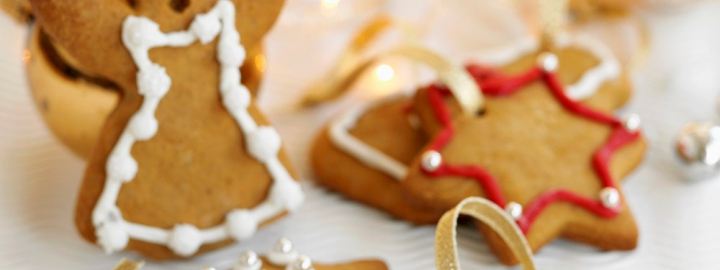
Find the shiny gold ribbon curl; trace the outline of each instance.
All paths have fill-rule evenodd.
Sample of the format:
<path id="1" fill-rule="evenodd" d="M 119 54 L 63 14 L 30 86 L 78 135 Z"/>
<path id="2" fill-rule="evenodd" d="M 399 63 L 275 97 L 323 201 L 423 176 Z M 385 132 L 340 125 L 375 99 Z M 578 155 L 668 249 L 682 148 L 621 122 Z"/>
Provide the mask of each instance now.
<path id="1" fill-rule="evenodd" d="M 459 262 L 457 239 L 456 231 L 457 221 L 460 215 L 467 215 L 473 217 L 487 226 L 499 235 L 511 250 L 522 266 L 524 270 L 532 270 L 536 269 L 532 256 L 532 251 L 529 246 L 525 237 L 517 225 L 502 209 L 492 202 L 486 199 L 478 197 L 471 197 L 465 199 L 454 208 L 443 215 L 438 224 L 436 231 L 435 243 L 436 259 L 436 268 L 439 270 L 457 270 L 461 269 Z"/>
<path id="2" fill-rule="evenodd" d="M 457 100 L 466 114 L 476 114 L 482 110 L 484 100 L 482 94 L 474 80 L 464 68 L 453 64 L 448 60 L 434 52 L 420 45 L 412 43 L 407 43 L 386 51 L 368 59 L 363 59 L 361 52 L 384 30 L 392 25 L 392 21 L 387 16 L 380 16 L 366 25 L 353 39 L 352 43 L 348 47 L 330 73 L 308 89 L 302 103 L 305 106 L 310 106 L 325 102 L 335 98 L 348 90 L 349 86 L 377 62 L 388 57 L 401 57 L 428 66 L 438 74 L 440 81 L 446 84 Z"/>

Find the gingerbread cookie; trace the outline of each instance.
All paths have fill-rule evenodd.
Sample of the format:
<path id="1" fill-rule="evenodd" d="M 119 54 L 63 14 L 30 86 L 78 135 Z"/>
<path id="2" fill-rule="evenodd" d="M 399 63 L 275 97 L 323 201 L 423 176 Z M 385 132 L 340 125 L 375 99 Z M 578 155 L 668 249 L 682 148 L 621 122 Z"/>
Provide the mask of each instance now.
<path id="1" fill-rule="evenodd" d="M 600 85 L 596 96 L 583 103 L 572 100 L 565 86 L 566 82 L 582 85 L 594 61 L 580 50 L 569 48 L 557 52 L 532 55 L 523 60 L 499 70 L 480 68 L 474 71 L 486 97 L 485 110 L 482 115 L 470 116 L 458 113 L 459 108 L 442 86 L 435 85 L 420 91 L 415 98 L 415 105 L 421 124 L 432 138 L 422 154 L 413 163 L 405 180 L 401 182 L 405 191 L 422 203 L 418 206 L 436 210 L 452 208 L 463 199 L 474 196 L 483 196 L 505 209 L 525 233 L 532 249 L 536 251 L 554 238 L 563 237 L 593 245 L 603 249 L 633 249 L 637 242 L 637 228 L 617 182 L 632 171 L 641 161 L 646 148 L 639 131 L 639 119 L 634 116 L 622 121 L 607 114 L 620 104 L 615 96 L 628 91 L 629 84 L 623 76 L 618 79 L 605 81 Z M 503 262 L 514 263 L 512 254 L 495 234 L 481 226 L 492 248 Z"/>
<path id="2" fill-rule="evenodd" d="M 413 202 L 414 196 L 407 195 L 400 187 L 400 182 L 406 177 L 408 163 L 421 153 L 422 147 L 429 138 L 418 126 L 416 113 L 408 103 L 407 97 L 401 95 L 384 99 L 350 111 L 330 123 L 319 135 L 312 150 L 312 163 L 317 182 L 350 198 L 385 211 L 398 218 L 420 224 L 435 223 L 445 209 L 434 209 L 430 207 L 418 206 Z M 575 99 L 581 99 L 590 106 L 603 108 L 618 107 L 626 102 L 630 91 L 627 78 L 621 73 L 618 64 L 609 52 L 597 42 L 582 37 L 560 39 L 561 55 L 573 59 L 586 72 L 574 74 L 581 77 L 563 78 L 574 83 L 569 88 L 567 93 Z M 529 39 L 486 55 L 472 58 L 472 62 L 479 61 L 488 65 L 506 65 L 510 72 L 521 68 L 530 65 L 537 49 L 537 41 Z M 478 82 L 485 79 L 484 68 L 476 65 L 469 65 L 468 69 Z M 429 132 L 435 128 L 432 123 L 424 123 Z M 616 85 L 617 87 L 599 87 L 602 85 Z M 428 111 L 418 110 L 421 115 Z"/>
<path id="3" fill-rule="evenodd" d="M 595 19 L 599 17 L 616 17 L 628 15 L 632 10 L 634 8 L 640 5 L 643 1 L 635 0 L 569 0 L 569 9 L 574 20 L 581 21 L 585 21 Z"/>
<path id="4" fill-rule="evenodd" d="M 316 182 L 350 198 L 385 211 L 398 218 L 421 224 L 432 224 L 441 216 L 443 212 L 433 212 L 414 207 L 403 195 L 399 182 L 406 174 L 407 167 L 426 142 L 425 136 L 413 124 L 413 115 L 410 111 L 411 100 L 405 96 L 399 95 L 381 100 L 367 106 L 354 109 L 331 123 L 320 132 L 313 146 L 311 157 Z"/>
<path id="5" fill-rule="evenodd" d="M 0 9 L 6 12 L 10 16 L 19 22 L 26 22 L 30 21 L 31 17 L 31 8 L 29 0 L 0 0 Z"/>
<path id="6" fill-rule="evenodd" d="M 240 67 L 246 58 L 245 47 L 254 47 L 273 23 L 283 1 L 203 1 L 43 1 L 32 2 L 37 18 L 52 40 L 74 58 L 80 70 L 88 70 L 113 83 L 123 92 L 123 97 L 106 122 L 89 162 L 77 201 L 76 226 L 84 238 L 99 244 L 108 252 L 129 248 L 150 258 L 161 259 L 190 256 L 226 245 L 232 241 L 251 237 L 258 228 L 299 207 L 304 197 L 282 150 L 280 137 L 256 107 L 249 91 L 241 82 Z"/>
<path id="7" fill-rule="evenodd" d="M 84 159 L 89 157 L 96 143 L 104 122 L 117 105 L 120 95 L 120 89 L 111 82 L 94 75 L 85 73 L 74 67 L 78 63 L 67 52 L 52 41 L 39 25 L 34 25 L 31 30 L 31 36 L 27 46 L 29 51 L 26 70 L 34 101 L 48 127 L 59 140 L 77 155 Z M 242 83 L 256 96 L 263 73 L 263 57 L 261 44 L 258 44 L 248 51 L 248 55 L 241 69 L 242 75 Z"/>
<path id="8" fill-rule="evenodd" d="M 314 263 L 308 256 L 300 255 L 293 247 L 293 243 L 284 238 L 278 241 L 270 252 L 263 256 L 259 255 L 253 251 L 246 251 L 241 254 L 238 261 L 232 266 L 231 270 L 329 270 L 387 270 L 385 263 L 379 260 L 361 260 L 349 262 L 332 264 L 324 264 Z M 144 264 L 126 260 L 122 260 L 115 268 L 115 270 L 140 270 Z M 205 270 L 214 270 L 217 268 L 209 267 Z"/>
<path id="9" fill-rule="evenodd" d="M 379 260 L 362 260 L 350 262 L 333 264 L 324 264 L 314 263 L 307 255 L 301 255 L 298 251 L 294 250 L 292 242 L 282 237 L 274 246 L 270 252 L 260 257 L 255 252 L 247 251 L 242 254 L 238 263 L 234 266 L 233 270 L 313 270 L 311 269 L 320 270 L 324 269 L 327 270 L 344 269 L 351 270 L 387 270 L 385 263 Z"/>

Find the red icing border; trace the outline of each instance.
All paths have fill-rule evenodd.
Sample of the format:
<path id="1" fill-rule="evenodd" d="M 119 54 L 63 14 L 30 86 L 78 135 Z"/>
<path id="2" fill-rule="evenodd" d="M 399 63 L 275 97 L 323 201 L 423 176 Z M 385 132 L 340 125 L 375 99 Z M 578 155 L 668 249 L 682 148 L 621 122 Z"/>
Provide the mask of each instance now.
<path id="1" fill-rule="evenodd" d="M 618 188 L 608 169 L 610 160 L 616 150 L 625 145 L 639 138 L 639 132 L 628 131 L 621 121 L 609 115 L 592 109 L 567 97 L 563 86 L 554 72 L 545 71 L 538 67 L 534 67 L 521 74 L 509 76 L 502 74 L 496 70 L 476 65 L 471 65 L 466 68 L 475 79 L 486 96 L 504 96 L 513 94 L 534 81 L 541 80 L 547 87 L 557 101 L 568 111 L 587 120 L 610 126 L 613 130 L 604 145 L 597 149 L 592 158 L 592 166 L 603 187 Z M 604 218 L 613 218 L 619 214 L 620 208 L 606 208 L 598 198 L 588 198 L 564 189 L 551 189 L 541 194 L 525 205 L 521 216 L 517 219 L 517 223 L 523 232 L 527 233 L 534 222 L 544 209 L 553 203 L 564 202 L 573 204 Z M 497 180 L 489 172 L 479 165 L 451 164 L 443 162 L 436 169 L 429 171 L 423 168 L 423 172 L 431 177 L 452 176 L 465 177 L 473 180 L 482 186 L 487 198 L 503 208 L 508 204 L 501 191 Z M 443 99 L 451 93 L 442 85 L 431 85 L 428 90 L 429 101 L 435 115 L 443 128 L 435 137 L 427 150 L 441 151 L 454 136 L 454 128 L 450 111 Z"/>

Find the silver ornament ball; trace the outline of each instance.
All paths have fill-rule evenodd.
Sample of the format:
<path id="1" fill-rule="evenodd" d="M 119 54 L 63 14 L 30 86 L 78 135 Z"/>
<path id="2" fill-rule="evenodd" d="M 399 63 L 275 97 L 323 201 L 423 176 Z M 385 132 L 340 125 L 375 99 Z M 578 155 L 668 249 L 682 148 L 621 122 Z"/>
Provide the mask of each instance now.
<path id="1" fill-rule="evenodd" d="M 713 178 L 720 172 L 720 126 L 707 122 L 709 123 L 692 123 L 688 124 L 682 129 L 675 142 L 675 150 L 685 174 L 689 180 L 701 180 Z"/>

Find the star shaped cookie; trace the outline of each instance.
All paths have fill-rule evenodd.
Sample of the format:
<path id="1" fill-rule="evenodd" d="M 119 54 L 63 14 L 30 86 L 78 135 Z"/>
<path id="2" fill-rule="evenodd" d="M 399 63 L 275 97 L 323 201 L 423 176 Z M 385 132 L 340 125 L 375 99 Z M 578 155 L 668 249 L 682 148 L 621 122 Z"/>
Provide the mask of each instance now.
<path id="1" fill-rule="evenodd" d="M 387 212 L 395 217 L 418 224 L 434 224 L 446 209 L 432 209 L 417 205 L 413 196 L 408 196 L 399 183 L 406 177 L 407 168 L 415 157 L 419 155 L 431 136 L 426 135 L 423 129 L 431 133 L 430 129 L 437 128 L 437 123 L 427 121 L 422 125 L 418 125 L 416 112 L 421 115 L 432 113 L 425 110 L 418 110 L 412 106 L 413 99 L 401 94 L 373 101 L 368 104 L 351 109 L 329 123 L 319 134 L 312 148 L 311 159 L 316 182 L 349 198 Z M 600 108 L 616 108 L 625 103 L 628 98 L 630 90 L 629 83 L 624 74 L 618 72 L 617 77 L 609 76 L 606 71 L 616 66 L 615 60 L 590 41 L 575 39 L 557 51 L 559 56 L 572 61 L 579 72 L 565 73 L 562 80 L 573 86 L 567 90 L 585 94 L 574 96 L 590 106 Z M 534 51 L 526 52 L 522 51 L 523 45 L 503 49 L 509 53 L 498 53 L 502 55 L 517 55 L 517 58 L 509 58 L 503 61 L 510 61 L 504 68 L 510 72 L 516 72 L 532 65 L 536 55 Z M 488 75 L 482 71 L 487 70 L 476 65 L 469 65 L 468 69 L 480 82 Z M 481 63 L 483 59 L 475 59 Z"/>
<path id="2" fill-rule="evenodd" d="M 486 96 L 485 110 L 482 115 L 460 115 L 458 105 L 441 86 L 436 85 L 420 91 L 415 98 L 415 106 L 424 128 L 433 138 L 422 155 L 412 163 L 406 179 L 402 183 L 405 190 L 429 209 L 449 209 L 465 198 L 473 196 L 486 197 L 505 209 L 517 222 L 526 235 L 534 252 L 557 237 L 564 237 L 596 246 L 600 248 L 625 250 L 635 248 L 637 241 L 637 227 L 618 183 L 641 162 L 645 149 L 645 144 L 638 129 L 639 121 L 635 116 L 620 121 L 608 113 L 620 102 L 601 102 L 592 107 L 569 99 L 562 83 L 567 78 L 578 78 L 583 69 L 577 67 L 583 63 L 563 61 L 567 56 L 545 53 L 534 58 L 538 60 L 505 68 L 505 72 L 476 67 L 475 73 L 485 73 L 480 83 Z M 491 247 L 503 262 L 513 263 L 514 259 L 501 240 L 488 230 L 481 228 L 488 238 Z M 605 83 L 602 88 L 628 87 L 622 80 Z M 513 75 L 505 75 L 509 69 Z"/>

